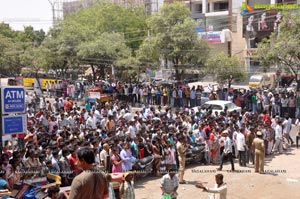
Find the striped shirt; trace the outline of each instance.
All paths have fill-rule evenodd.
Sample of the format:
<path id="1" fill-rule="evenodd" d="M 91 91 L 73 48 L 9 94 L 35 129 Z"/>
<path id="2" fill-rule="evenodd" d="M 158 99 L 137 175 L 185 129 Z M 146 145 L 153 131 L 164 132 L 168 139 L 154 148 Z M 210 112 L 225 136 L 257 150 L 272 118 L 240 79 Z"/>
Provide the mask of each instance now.
<path id="1" fill-rule="evenodd" d="M 135 199 L 135 194 L 133 181 L 130 182 L 130 183 L 127 181 L 125 181 L 124 184 L 124 192 L 122 198 L 123 199 Z"/>
<path id="2" fill-rule="evenodd" d="M 163 176 L 161 180 L 161 187 L 163 187 L 166 191 L 168 193 L 174 192 L 176 190 L 174 189 L 178 187 L 178 178 L 175 174 L 172 179 L 169 174 L 167 174 Z"/>

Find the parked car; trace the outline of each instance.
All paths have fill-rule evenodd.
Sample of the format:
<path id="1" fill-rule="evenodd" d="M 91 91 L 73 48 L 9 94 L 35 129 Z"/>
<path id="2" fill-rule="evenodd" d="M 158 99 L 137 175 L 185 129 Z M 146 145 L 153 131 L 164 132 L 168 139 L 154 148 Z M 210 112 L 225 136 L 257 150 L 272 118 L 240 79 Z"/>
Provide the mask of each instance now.
<path id="1" fill-rule="evenodd" d="M 201 107 L 202 109 L 207 110 L 211 110 L 214 115 L 217 111 L 219 115 L 220 113 L 225 111 L 225 107 L 227 107 L 227 111 L 230 112 L 237 111 L 235 112 L 241 113 L 241 107 L 236 106 L 235 104 L 229 101 L 217 100 L 212 100 L 205 102 Z"/>
<path id="2" fill-rule="evenodd" d="M 201 94 L 201 105 L 208 101 L 209 101 L 209 96 L 210 92 L 208 91 L 203 91 Z"/>

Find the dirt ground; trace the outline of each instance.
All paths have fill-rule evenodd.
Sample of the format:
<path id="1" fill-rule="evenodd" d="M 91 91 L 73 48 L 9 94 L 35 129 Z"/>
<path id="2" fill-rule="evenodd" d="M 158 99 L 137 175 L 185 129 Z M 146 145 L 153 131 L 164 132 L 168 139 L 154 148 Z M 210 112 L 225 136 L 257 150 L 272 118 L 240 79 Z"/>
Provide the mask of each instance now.
<path id="1" fill-rule="evenodd" d="M 300 198 L 300 149 L 294 146 L 283 152 L 285 154 L 268 156 L 265 159 L 265 170 L 270 173 L 264 174 L 259 174 L 254 172 L 254 166 L 250 165 L 246 167 L 239 167 L 237 160 L 235 162 L 235 169 L 238 171 L 233 173 L 229 171 L 231 168 L 229 161 L 225 164 L 221 172 L 224 176 L 224 180 L 227 184 L 228 191 L 227 196 L 228 199 L 295 199 Z M 207 182 L 207 187 L 212 187 L 214 184 L 214 176 L 218 173 L 215 169 L 219 166 L 213 165 L 206 166 L 204 165 L 188 165 L 185 172 L 185 179 L 187 183 L 178 187 L 178 199 L 209 198 L 208 193 L 204 192 L 194 186 L 196 182 Z M 156 177 L 148 177 L 146 178 L 137 180 L 135 188 L 137 199 L 162 199 L 160 187 L 160 178 Z M 294 126 L 291 134 L 294 141 L 295 141 L 296 131 Z"/>

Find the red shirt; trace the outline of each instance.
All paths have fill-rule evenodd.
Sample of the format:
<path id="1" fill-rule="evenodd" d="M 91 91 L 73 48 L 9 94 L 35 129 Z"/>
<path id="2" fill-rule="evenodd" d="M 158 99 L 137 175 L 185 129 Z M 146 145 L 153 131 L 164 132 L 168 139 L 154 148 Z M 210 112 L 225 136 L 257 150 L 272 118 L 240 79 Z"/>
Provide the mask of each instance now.
<path id="1" fill-rule="evenodd" d="M 143 159 L 144 158 L 144 154 L 145 150 L 144 152 L 144 147 L 140 148 L 141 147 L 138 147 L 139 157 L 139 159 Z"/>
<path id="2" fill-rule="evenodd" d="M 269 125 L 271 125 L 271 120 L 268 114 L 263 114 L 262 116 L 263 118 L 264 124 Z"/>
<path id="3" fill-rule="evenodd" d="M 76 157 L 70 156 L 69 160 L 70 166 L 70 167 L 73 172 L 77 169 L 75 163 L 76 165 Z"/>

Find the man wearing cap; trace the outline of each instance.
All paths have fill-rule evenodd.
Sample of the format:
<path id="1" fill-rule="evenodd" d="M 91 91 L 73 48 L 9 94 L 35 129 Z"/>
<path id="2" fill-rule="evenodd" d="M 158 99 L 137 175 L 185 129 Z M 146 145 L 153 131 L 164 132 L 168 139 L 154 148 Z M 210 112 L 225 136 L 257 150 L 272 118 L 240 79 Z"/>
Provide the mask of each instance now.
<path id="1" fill-rule="evenodd" d="M 262 138 L 262 133 L 263 132 L 259 131 L 256 133 L 257 137 L 253 140 L 252 147 L 255 151 L 255 172 L 258 172 L 263 173 L 264 169 L 264 163 L 265 151 L 264 140 Z"/>
<path id="2" fill-rule="evenodd" d="M 122 196 L 122 199 L 135 199 L 134 183 L 133 182 L 134 177 L 133 173 L 129 172 L 126 172 L 124 175 L 124 177 L 120 187 L 120 192 Z"/>
<path id="3" fill-rule="evenodd" d="M 247 151 L 246 153 L 247 163 L 250 163 L 251 160 L 254 165 L 254 154 L 252 148 L 252 144 L 255 137 L 254 130 L 255 132 L 255 128 L 252 125 L 250 128 L 250 131 L 247 133 L 246 138 Z"/>
<path id="4" fill-rule="evenodd" d="M 179 141 L 176 146 L 177 148 L 178 157 L 179 165 L 179 182 L 180 184 L 184 184 L 187 183 L 183 180 L 185 167 L 186 151 L 188 150 L 189 146 L 189 144 L 186 144 L 186 140 L 182 134 L 178 139 Z"/>
<path id="5" fill-rule="evenodd" d="M 226 131 L 223 131 L 221 135 L 224 137 L 225 137 L 224 145 L 224 149 L 222 153 L 221 158 L 220 167 L 216 169 L 218 170 L 222 170 L 225 157 L 226 156 L 230 160 L 231 164 L 231 169 L 232 171 L 236 170 L 234 168 L 234 163 L 232 155 L 232 141 L 229 137 L 228 135 L 228 131 L 224 130 Z"/>

